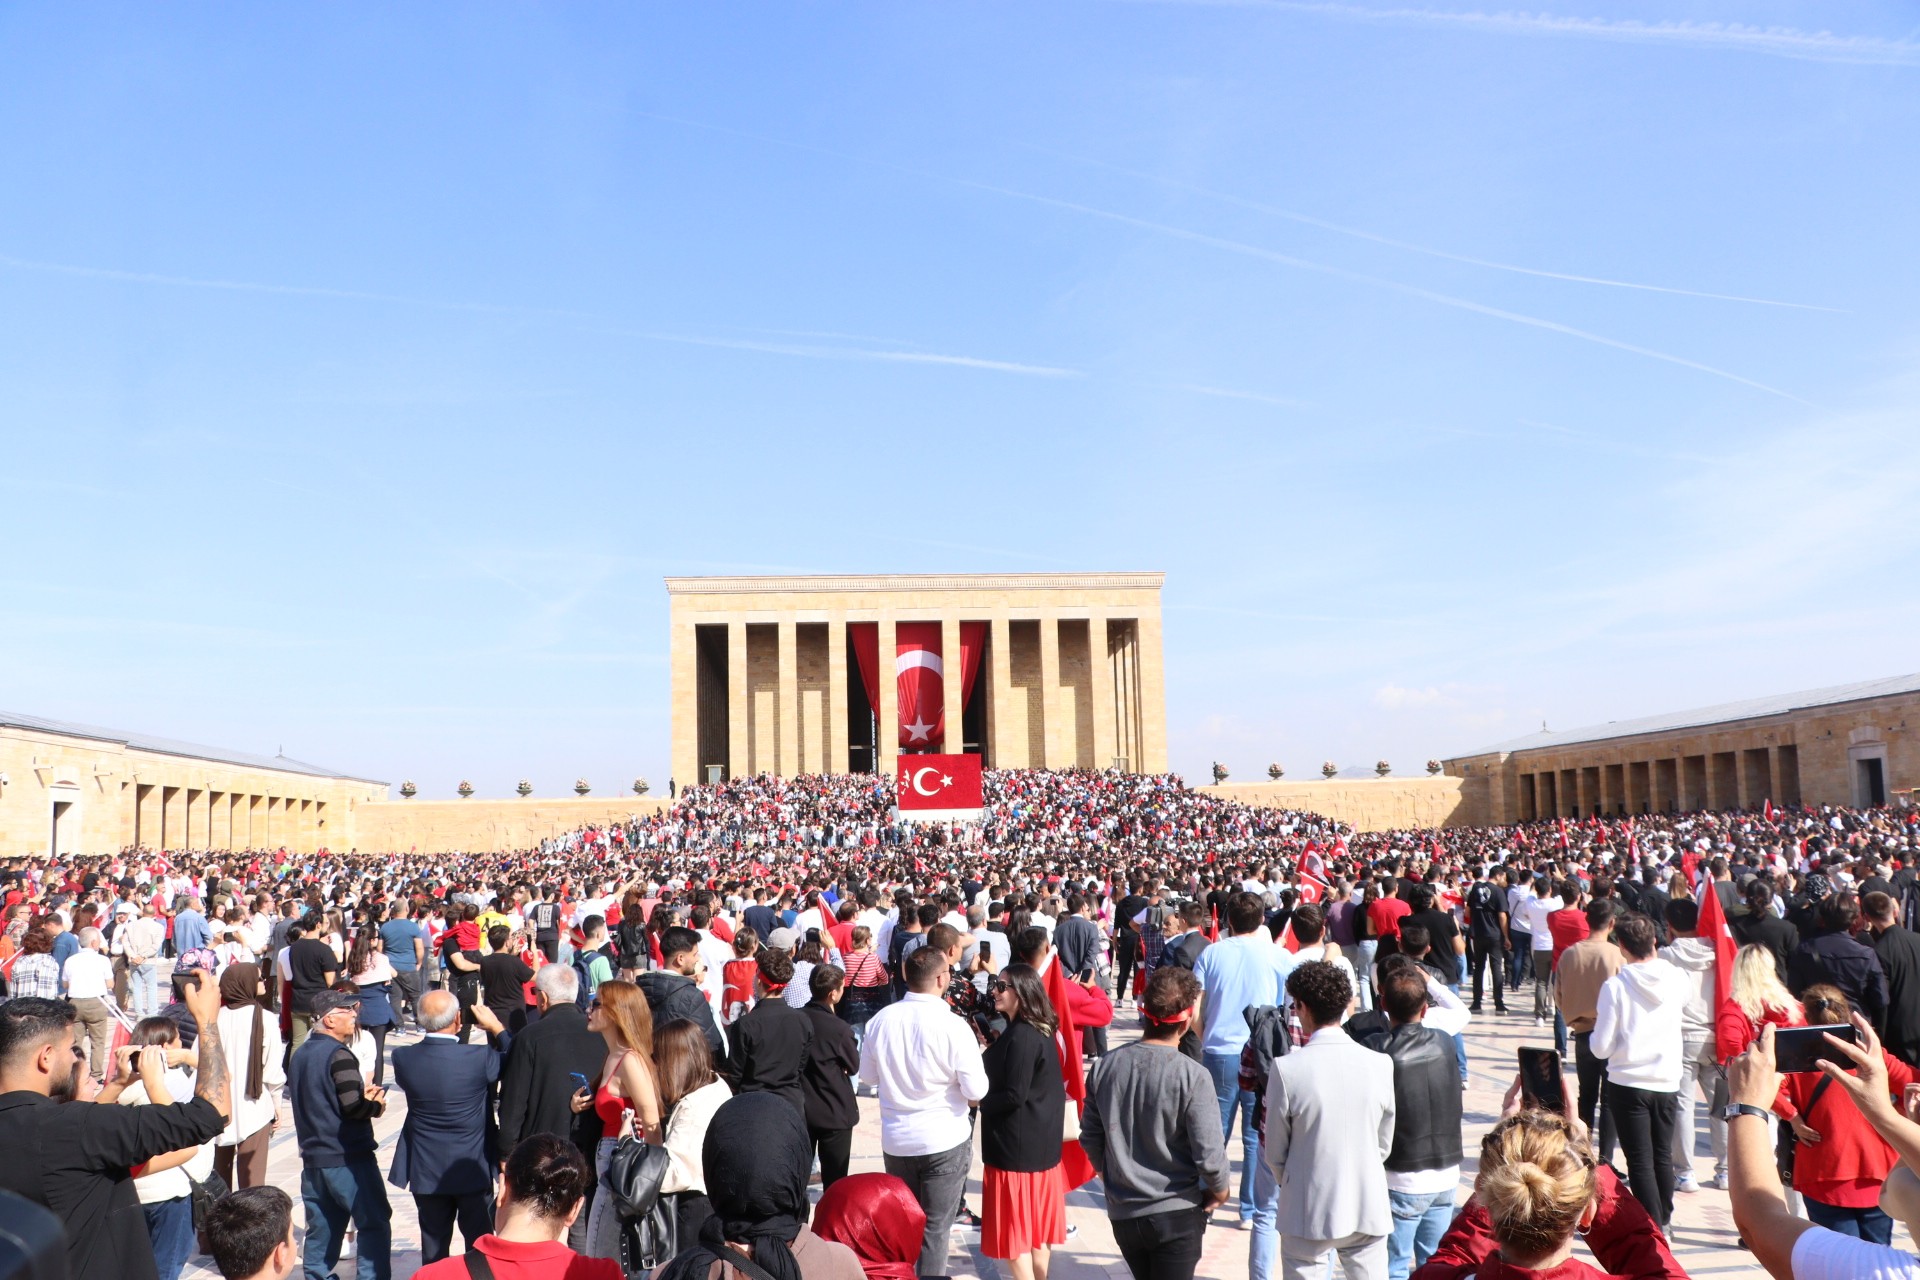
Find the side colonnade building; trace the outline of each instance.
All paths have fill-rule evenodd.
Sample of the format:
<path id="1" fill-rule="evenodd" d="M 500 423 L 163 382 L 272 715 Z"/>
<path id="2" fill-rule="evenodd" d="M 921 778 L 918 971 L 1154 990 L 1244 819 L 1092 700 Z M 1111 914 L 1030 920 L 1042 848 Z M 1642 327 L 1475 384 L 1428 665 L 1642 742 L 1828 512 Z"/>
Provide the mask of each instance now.
<path id="1" fill-rule="evenodd" d="M 1486 819 L 1495 824 L 1546 819 L 1665 813 L 1806 804 L 1865 807 L 1913 802 L 1920 779 L 1920 673 L 1775 696 L 1564 731 L 1544 731 L 1444 761 L 1446 773 L 1486 787 Z"/>
<path id="2" fill-rule="evenodd" d="M 1167 768 L 1160 592 L 1165 575 L 1156 572 L 932 575 L 669 577 L 672 775 L 683 784 L 767 774 L 894 772 L 902 751 L 979 752 L 987 767 L 1106 768 L 1159 773 Z"/>

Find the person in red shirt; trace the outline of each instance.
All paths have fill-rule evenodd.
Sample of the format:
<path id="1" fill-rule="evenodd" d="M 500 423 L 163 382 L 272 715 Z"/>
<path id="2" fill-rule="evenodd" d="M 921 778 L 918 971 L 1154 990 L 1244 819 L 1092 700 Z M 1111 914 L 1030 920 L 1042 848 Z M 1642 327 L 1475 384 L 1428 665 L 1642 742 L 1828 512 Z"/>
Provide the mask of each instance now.
<path id="1" fill-rule="evenodd" d="M 1791 1124 L 1798 1140 L 1793 1163 L 1793 1186 L 1804 1198 L 1808 1218 L 1818 1225 L 1879 1244 L 1891 1245 L 1894 1220 L 1879 1207 L 1881 1188 L 1899 1158 L 1849 1096 L 1822 1072 L 1801 1072 L 1784 1077 L 1772 1110 Z M 1801 994 L 1808 1025 L 1836 1025 L 1850 1022 L 1853 1012 L 1845 995 L 1833 985 L 1815 984 Z M 1890 1097 L 1896 1102 L 1915 1077 L 1913 1069 L 1883 1049 Z"/>
<path id="2" fill-rule="evenodd" d="M 1397 950 L 1400 924 L 1403 918 L 1412 913 L 1411 903 L 1397 896 L 1397 886 L 1392 877 L 1385 877 L 1380 884 L 1381 897 L 1368 904 L 1367 911 L 1372 933 L 1375 938 L 1382 941 L 1392 941 Z"/>
<path id="3" fill-rule="evenodd" d="M 1551 966 L 1556 972 L 1560 958 L 1567 948 L 1589 936 L 1590 931 L 1585 912 L 1588 899 L 1575 880 L 1568 878 L 1559 885 L 1558 892 L 1564 906 L 1548 914 L 1547 920 L 1552 941 Z"/>
<path id="4" fill-rule="evenodd" d="M 495 1212 L 495 1231 L 481 1236 L 471 1247 L 485 1258 L 497 1280 L 624 1280 L 619 1261 L 581 1256 L 565 1245 L 568 1229 L 579 1215 L 594 1176 L 581 1152 L 568 1141 L 538 1133 L 518 1144 L 505 1160 L 502 1195 Z M 466 1280 L 472 1273 L 464 1256 L 452 1256 L 416 1270 L 416 1280 Z"/>

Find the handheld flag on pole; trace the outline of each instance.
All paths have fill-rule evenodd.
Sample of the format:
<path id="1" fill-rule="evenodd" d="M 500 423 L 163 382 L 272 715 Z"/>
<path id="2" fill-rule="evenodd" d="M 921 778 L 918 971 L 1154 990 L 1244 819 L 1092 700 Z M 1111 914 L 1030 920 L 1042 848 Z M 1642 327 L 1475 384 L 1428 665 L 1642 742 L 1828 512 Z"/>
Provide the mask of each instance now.
<path id="1" fill-rule="evenodd" d="M 1066 976 L 1057 955 L 1050 955 L 1043 981 L 1049 1000 L 1053 1006 L 1057 1022 L 1056 1038 L 1061 1071 L 1068 1104 L 1079 1111 L 1086 1095 L 1079 1032 L 1074 1020 Z M 1063 1139 L 1061 1151 L 1061 1169 L 1068 1191 L 1084 1185 L 1096 1174 L 1078 1139 Z"/>
<path id="2" fill-rule="evenodd" d="M 1737 1020 L 1722 1021 L 1720 1014 L 1725 1007 L 1733 1003 L 1731 989 L 1737 949 L 1716 887 L 1710 884 L 1703 900 L 1698 922 L 1698 934 L 1712 941 L 1715 953 L 1714 978 L 1714 1008 L 1716 1029 L 1739 1025 Z M 1716 1046 L 1720 1058 L 1724 1060 L 1741 1051 L 1743 1046 L 1720 1038 Z"/>

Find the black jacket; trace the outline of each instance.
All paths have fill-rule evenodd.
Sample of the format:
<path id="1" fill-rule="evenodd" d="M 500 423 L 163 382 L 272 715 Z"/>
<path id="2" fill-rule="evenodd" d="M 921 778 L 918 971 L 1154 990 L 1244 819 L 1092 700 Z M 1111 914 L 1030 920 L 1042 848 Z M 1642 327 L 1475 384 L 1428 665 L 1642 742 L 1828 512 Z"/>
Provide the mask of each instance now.
<path id="1" fill-rule="evenodd" d="M 1729 930 L 1740 945 L 1763 945 L 1774 954 L 1777 974 L 1783 983 L 1787 981 L 1788 960 L 1799 946 L 1800 936 L 1796 926 L 1768 911 L 1757 914 L 1749 913 L 1728 918 Z"/>
<path id="2" fill-rule="evenodd" d="M 1015 1022 L 986 1049 L 983 1059 L 989 1085 L 979 1105 L 982 1156 L 983 1164 L 1009 1172 L 1042 1172 L 1060 1164 L 1066 1097 L 1056 1041 L 1023 1020 Z"/>
<path id="3" fill-rule="evenodd" d="M 1903 926 L 1896 925 L 1874 939 L 1873 947 L 1881 963 L 1888 987 L 1887 1012 L 1879 1029 L 1884 1047 L 1909 1065 L 1920 1064 L 1920 935 Z"/>
<path id="4" fill-rule="evenodd" d="M 757 1091 L 775 1092 L 788 1100 L 803 1118 L 806 1113 L 803 1078 L 814 1035 L 811 1020 L 777 996 L 760 1001 L 730 1028 L 731 1050 L 720 1070 L 736 1094 Z"/>
<path id="5" fill-rule="evenodd" d="M 591 1085 L 597 1082 L 608 1052 L 604 1037 L 587 1029 L 586 1014 L 573 1004 L 554 1005 L 513 1037 L 501 1077 L 499 1117 L 499 1150 L 509 1152 L 526 1137 L 542 1133 L 572 1141 L 589 1157 L 601 1135 L 601 1122 L 592 1108 L 576 1115 L 571 1111 L 570 1100 L 579 1086 L 569 1073 L 583 1074 Z"/>
<path id="6" fill-rule="evenodd" d="M 858 1070 L 859 1058 L 851 1026 L 831 1009 L 816 1002 L 808 1005 L 801 1012 L 812 1028 L 812 1039 L 803 1075 L 804 1116 L 809 1129 L 825 1131 L 851 1129 L 858 1124 L 859 1110 L 850 1079 Z"/>
<path id="7" fill-rule="evenodd" d="M 699 1026 L 708 1042 L 713 1059 L 718 1064 L 725 1054 L 725 1045 L 713 1018 L 711 1006 L 704 991 L 693 979 L 671 971 L 651 970 L 640 974 L 636 982 L 648 1000 L 656 1030 L 674 1021 L 687 1020 Z"/>
<path id="8" fill-rule="evenodd" d="M 196 1096 L 170 1105 L 117 1106 L 82 1103 L 57 1104 L 41 1094 L 17 1090 L 0 1096 L 0 1187 L 52 1210 L 66 1225 L 66 1272 L 75 1280 L 150 1280 L 158 1274 L 153 1250 L 129 1168 L 166 1152 L 206 1142 L 221 1132 L 226 1122 L 210 1103 Z"/>
<path id="9" fill-rule="evenodd" d="M 1360 1042 L 1394 1060 L 1396 1120 L 1393 1144 L 1384 1165 L 1391 1173 L 1441 1169 L 1459 1165 L 1462 1159 L 1462 1092 L 1452 1038 L 1419 1022 L 1392 1027 L 1382 1036 L 1372 1036 Z"/>
<path id="10" fill-rule="evenodd" d="M 1884 1023 L 1888 1003 L 1886 977 L 1875 951 L 1844 932 L 1825 932 L 1806 939 L 1789 958 L 1787 986 L 1797 998 L 1809 987 L 1821 983 L 1829 983 L 1839 988 L 1857 1010 L 1877 1026 Z"/>

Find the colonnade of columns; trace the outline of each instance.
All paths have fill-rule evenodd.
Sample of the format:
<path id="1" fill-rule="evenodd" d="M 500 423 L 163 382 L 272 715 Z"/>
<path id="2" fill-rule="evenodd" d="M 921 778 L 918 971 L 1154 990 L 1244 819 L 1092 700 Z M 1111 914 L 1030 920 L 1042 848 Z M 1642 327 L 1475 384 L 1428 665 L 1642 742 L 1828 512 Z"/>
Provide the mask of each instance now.
<path id="1" fill-rule="evenodd" d="M 233 849 L 279 847 L 308 851 L 327 843 L 329 804 L 317 799 L 157 784 L 134 786 L 132 832 L 134 843 L 157 849 Z"/>
<path id="2" fill-rule="evenodd" d="M 1108 767 L 1118 762 L 1134 772 L 1165 769 L 1160 620 L 1156 611 L 1119 617 L 1100 609 L 1049 611 L 997 608 L 943 612 L 936 618 L 919 609 L 825 610 L 783 616 L 685 617 L 674 620 L 670 657 L 674 690 L 674 773 L 682 782 L 704 782 L 716 764 L 730 777 L 873 769 L 890 775 L 898 768 L 898 695 L 893 663 L 901 623 L 938 620 L 943 664 L 945 752 L 964 750 L 965 690 L 962 673 L 961 630 L 963 622 L 986 623 L 986 647 L 976 675 L 974 696 L 983 699 L 985 734 L 978 746 L 990 767 Z M 849 732 L 850 699 L 861 675 L 849 644 L 849 624 L 874 624 L 882 678 L 876 681 L 877 758 L 856 760 Z M 718 727 L 724 721 L 724 759 Z"/>
<path id="3" fill-rule="evenodd" d="M 1800 802 L 1799 751 L 1792 743 L 1713 751 L 1682 750 L 1634 759 L 1543 769 L 1516 768 L 1517 793 L 1514 817 L 1521 820 L 1762 807 L 1769 799 L 1778 806 Z"/>

